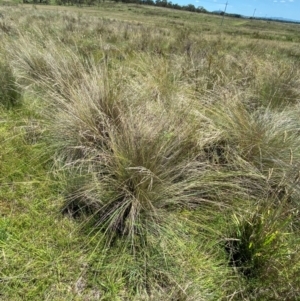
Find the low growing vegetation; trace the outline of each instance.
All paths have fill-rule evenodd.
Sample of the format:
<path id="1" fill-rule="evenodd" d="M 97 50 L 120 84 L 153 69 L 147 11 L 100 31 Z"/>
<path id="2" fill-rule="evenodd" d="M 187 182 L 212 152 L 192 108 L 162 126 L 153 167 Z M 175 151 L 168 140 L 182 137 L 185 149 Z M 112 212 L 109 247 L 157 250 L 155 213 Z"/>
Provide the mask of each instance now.
<path id="1" fill-rule="evenodd" d="M 100 7 L 90 9 L 19 6 L 0 9 L 0 112 L 0 159 L 1 198 L 0 241 L 2 266 L 0 276 L 1 300 L 175 300 L 179 301 L 252 300 L 300 300 L 299 220 L 300 110 L 299 28 L 294 24 L 284 25 L 255 21 L 227 19 L 223 28 L 219 28 L 220 17 L 171 11 L 166 9 L 104 2 Z"/>

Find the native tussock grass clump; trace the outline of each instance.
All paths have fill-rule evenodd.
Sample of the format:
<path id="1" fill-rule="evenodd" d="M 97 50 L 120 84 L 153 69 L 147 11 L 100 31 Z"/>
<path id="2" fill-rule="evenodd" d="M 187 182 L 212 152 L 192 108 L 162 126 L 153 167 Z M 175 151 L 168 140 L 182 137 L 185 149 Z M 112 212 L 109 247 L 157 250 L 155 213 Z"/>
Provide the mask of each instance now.
<path id="1" fill-rule="evenodd" d="M 198 35 L 193 23 L 180 27 L 159 28 L 151 24 L 104 19 L 82 13 L 29 10 L 19 21 L 16 35 L 5 34 L 0 51 L 15 88 L 11 91 L 24 91 L 23 107 L 11 111 L 15 118 L 22 118 L 14 129 L 19 138 L 48 172 L 45 182 L 53 196 L 36 205 L 34 201 L 23 204 L 31 215 L 43 210 L 44 224 L 54 220 L 56 231 L 41 238 L 43 251 L 36 254 L 46 254 L 53 262 L 47 272 L 50 285 L 37 295 L 58 300 L 68 297 L 89 300 L 268 300 L 297 299 L 299 294 L 299 170 L 299 81 L 296 63 L 288 54 L 281 63 L 272 62 L 279 54 L 269 41 L 262 40 L 263 46 L 243 38 L 237 45 L 235 37 L 224 32 Z M 52 245 L 56 248 L 68 246 L 68 252 L 54 261 L 44 248 L 53 254 Z M 38 138 L 26 138 L 27 132 L 34 125 L 38 127 Z M 7 277 L 6 295 L 12 294 L 8 286 L 17 287 L 18 281 Z M 71 272 L 63 256 L 73 255 Z M 27 234 L 34 220 L 22 225 Z M 61 277 L 64 281 L 51 277 L 52 271 Z M 34 175 L 24 173 L 32 184 Z M 54 244 L 55 235 L 61 240 Z M 75 244 L 77 252 L 69 249 Z M 36 277 L 43 287 L 42 279 Z"/>
<path id="2" fill-rule="evenodd" d="M 173 260 L 173 255 L 168 255 L 169 241 L 179 236 L 176 232 L 168 234 L 163 234 L 170 231 L 170 217 L 176 213 L 178 224 L 174 226 L 180 233 L 187 217 L 181 216 L 180 210 L 198 210 L 202 205 L 206 212 L 213 211 L 214 206 L 223 206 L 227 198 L 225 194 L 221 204 L 219 195 L 224 190 L 235 190 L 236 194 L 245 195 L 237 174 L 218 171 L 218 175 L 222 177 L 221 182 L 212 167 L 201 160 L 204 155 L 203 145 L 214 138 L 202 136 L 200 130 L 209 122 L 203 117 L 194 116 L 185 108 L 175 110 L 169 102 L 168 109 L 164 108 L 166 100 L 150 103 L 137 95 L 132 99 L 122 97 L 131 95 L 133 88 L 130 81 L 123 80 L 124 74 L 110 74 L 105 65 L 98 67 L 77 57 L 71 50 L 63 52 L 67 54 L 63 58 L 54 43 L 49 54 L 41 55 L 36 44 L 32 44 L 36 52 L 32 52 L 27 39 L 27 49 L 10 53 L 15 57 L 13 65 L 19 76 L 19 83 L 25 87 L 31 87 L 41 102 L 41 114 L 48 124 L 45 136 L 50 148 L 55 155 L 55 166 L 66 179 L 65 185 L 66 197 L 65 210 L 75 216 L 82 211 L 90 215 L 85 223 L 94 229 L 91 235 L 107 248 L 117 243 L 127 255 L 142 261 L 141 265 L 135 268 L 137 274 L 126 280 L 131 288 L 138 291 L 144 290 L 151 295 L 160 286 L 165 286 L 166 292 L 178 282 L 172 279 L 177 275 L 168 266 Z M 165 253 L 165 264 L 161 264 L 160 271 L 156 272 L 151 262 L 152 250 L 161 240 L 163 244 L 161 254 Z M 206 276 L 191 284 L 193 293 L 188 293 L 192 299 L 208 299 L 212 289 L 198 291 L 195 287 L 204 281 L 212 281 Z M 201 231 L 201 211 L 196 223 Z M 143 270 L 149 260 L 150 264 L 145 276 Z M 116 274 L 121 272 L 118 264 Z M 224 276 L 231 271 L 225 269 Z M 146 282 L 145 277 L 151 277 Z"/>
<path id="3" fill-rule="evenodd" d="M 131 203 L 133 198 L 140 197 L 146 208 L 151 209 L 152 204 L 146 204 L 150 200 L 155 201 L 156 197 L 162 198 L 158 207 L 164 207 L 162 199 L 168 200 L 167 204 L 172 205 L 172 198 L 175 197 L 175 202 L 183 206 L 192 207 L 205 200 L 201 195 L 215 194 L 214 190 L 209 188 L 214 182 L 205 182 L 206 175 L 212 179 L 214 170 L 204 161 L 205 155 L 204 147 L 215 138 L 200 132 L 204 127 L 209 126 L 209 121 L 205 116 L 189 110 L 175 101 L 173 105 L 165 100 L 149 102 L 143 97 L 136 96 L 123 100 L 122 95 L 129 97 L 133 95 L 131 82 L 122 82 L 123 74 L 118 74 L 115 78 L 107 72 L 105 65 L 101 68 L 87 66 L 78 58 L 73 61 L 59 56 L 55 51 L 41 62 L 35 59 L 40 55 L 37 51 L 33 54 L 17 54 L 20 60 L 15 67 L 19 73 L 21 82 L 25 79 L 37 86 L 37 95 L 45 100 L 45 117 L 49 123 L 49 138 L 57 156 L 57 161 L 62 164 L 67 164 L 66 169 L 82 171 L 82 175 L 99 182 L 91 185 L 95 192 L 105 190 L 101 185 L 108 181 L 107 186 L 109 196 L 116 193 L 112 200 L 124 199 L 126 205 L 127 193 Z M 64 81 L 53 74 L 60 74 L 60 66 L 64 66 Z M 166 189 L 157 188 L 159 193 L 150 197 L 154 188 L 161 185 Z M 155 89 L 162 90 L 159 86 L 154 81 Z M 70 83 L 66 77 L 66 73 L 69 73 Z M 234 184 L 224 182 L 224 186 Z M 93 195 L 91 188 L 87 190 Z M 207 197 L 208 201 L 214 197 Z M 122 216 L 126 207 L 122 209 Z M 233 178 L 234 174 L 227 177 Z M 207 188 L 201 191 L 207 184 Z"/>

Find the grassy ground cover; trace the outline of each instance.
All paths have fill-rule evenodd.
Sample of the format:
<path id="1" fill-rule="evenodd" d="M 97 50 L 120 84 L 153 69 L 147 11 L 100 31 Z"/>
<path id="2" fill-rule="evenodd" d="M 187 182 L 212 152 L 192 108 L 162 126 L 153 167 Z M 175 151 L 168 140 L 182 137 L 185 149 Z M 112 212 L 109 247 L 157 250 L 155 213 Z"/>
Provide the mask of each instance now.
<path id="1" fill-rule="evenodd" d="M 108 2 L 92 8 L 23 5 L 0 7 L 0 142 L 0 245 L 1 251 L 0 300 L 245 300 L 300 300 L 299 225 L 300 106 L 299 25 L 283 24 L 226 18 L 221 29 L 219 17 L 136 5 L 126 5 Z"/>

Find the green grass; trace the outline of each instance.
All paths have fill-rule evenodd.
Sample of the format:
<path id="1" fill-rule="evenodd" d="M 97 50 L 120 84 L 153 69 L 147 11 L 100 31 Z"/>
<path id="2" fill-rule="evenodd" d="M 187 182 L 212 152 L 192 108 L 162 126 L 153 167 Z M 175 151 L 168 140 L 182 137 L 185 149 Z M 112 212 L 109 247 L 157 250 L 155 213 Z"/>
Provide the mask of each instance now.
<path id="1" fill-rule="evenodd" d="M 225 18 L 224 25 L 220 29 L 220 17 L 143 6 L 104 2 L 100 6 L 87 8 L 25 5 L 1 8 L 0 35 L 3 42 L 0 46 L 0 104 L 0 245 L 1 251 L 0 300 L 167 300 L 187 301 L 212 300 L 298 300 L 300 288 L 299 241 L 299 110 L 299 25 L 283 24 Z"/>

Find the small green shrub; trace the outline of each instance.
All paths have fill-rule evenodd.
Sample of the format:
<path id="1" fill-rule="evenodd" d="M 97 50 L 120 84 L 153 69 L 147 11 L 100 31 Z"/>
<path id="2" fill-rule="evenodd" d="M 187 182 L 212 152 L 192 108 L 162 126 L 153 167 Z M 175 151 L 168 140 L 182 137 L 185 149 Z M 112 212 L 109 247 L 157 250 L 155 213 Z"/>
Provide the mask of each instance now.
<path id="1" fill-rule="evenodd" d="M 225 249 L 228 255 L 229 263 L 246 281 L 244 284 L 245 295 L 251 296 L 257 300 L 297 300 L 297 295 L 299 298 L 299 269 L 298 262 L 297 247 L 293 246 L 295 242 L 294 234 L 290 230 L 290 226 L 292 218 L 290 213 L 284 205 L 271 206 L 271 200 L 267 200 L 264 204 L 260 205 L 250 213 L 242 215 L 233 214 L 232 219 L 232 226 L 230 234 L 225 243 Z M 241 297 L 238 293 L 236 301 Z M 290 299 L 284 299 L 289 295 Z"/>
<path id="2" fill-rule="evenodd" d="M 238 217 L 235 213 L 233 216 L 234 231 L 229 239 L 226 243 L 226 249 L 228 252 L 230 260 L 230 264 L 235 267 L 248 278 L 254 278 L 259 277 L 266 272 L 274 256 L 278 256 L 283 250 L 285 238 L 284 239 L 285 227 L 289 219 L 282 221 L 281 212 L 277 210 L 265 208 L 261 208 L 247 216 Z"/>

